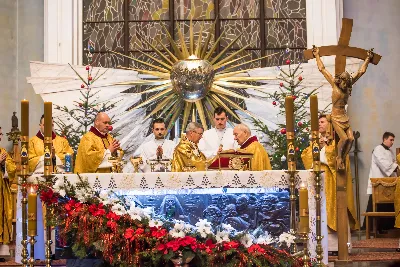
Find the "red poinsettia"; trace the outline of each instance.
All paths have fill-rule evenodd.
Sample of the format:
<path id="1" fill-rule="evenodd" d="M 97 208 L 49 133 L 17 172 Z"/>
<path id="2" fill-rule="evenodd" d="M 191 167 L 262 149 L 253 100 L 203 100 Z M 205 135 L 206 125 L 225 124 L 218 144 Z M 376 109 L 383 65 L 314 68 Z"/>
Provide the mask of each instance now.
<path id="1" fill-rule="evenodd" d="M 98 204 L 98 206 L 95 204 L 90 205 L 88 209 L 89 211 L 92 215 L 97 217 L 102 216 L 106 214 L 106 211 L 105 211 L 103 203 L 99 203 L 101 204 Z"/>
<path id="2" fill-rule="evenodd" d="M 46 205 L 50 205 L 58 202 L 58 199 L 57 194 L 56 196 L 51 188 L 47 188 L 47 189 L 41 191 L 40 198 L 43 201 L 41 202 L 45 202 Z"/>
<path id="3" fill-rule="evenodd" d="M 168 234 L 167 230 L 165 228 L 155 227 L 151 227 L 150 229 L 150 233 L 151 237 L 156 237 L 154 238 L 160 239 L 164 237 Z"/>
<path id="4" fill-rule="evenodd" d="M 72 215 L 77 212 L 80 212 L 83 206 L 84 205 L 80 202 L 75 201 L 74 199 L 70 199 L 64 206 L 64 208 L 69 216 Z"/>
<path id="5" fill-rule="evenodd" d="M 165 244 L 159 244 L 157 248 L 157 250 L 161 251 L 165 254 L 167 254 L 168 250 L 172 250 L 174 252 L 178 251 L 178 250 L 186 248 L 189 249 L 189 248 L 193 251 L 197 251 L 198 246 L 196 238 L 190 236 L 186 236 L 182 238 L 177 238 L 168 242 Z"/>
<path id="6" fill-rule="evenodd" d="M 198 248 L 201 250 L 204 250 L 206 253 L 211 254 L 214 252 L 211 250 L 217 246 L 213 243 L 212 239 L 207 239 L 205 243 L 198 244 Z"/>
<path id="7" fill-rule="evenodd" d="M 139 237 L 143 235 L 145 231 L 143 228 L 139 228 L 135 230 L 131 228 L 129 228 L 125 230 L 124 237 L 130 241 L 132 241 Z"/>
<path id="8" fill-rule="evenodd" d="M 110 220 L 118 221 L 119 220 L 121 216 L 120 216 L 115 213 L 111 211 L 107 213 L 106 218 Z"/>
<path id="9" fill-rule="evenodd" d="M 108 221 L 107 222 L 107 227 L 113 230 L 114 232 L 117 228 L 117 223 L 115 221 L 111 220 L 110 220 Z"/>
<path id="10" fill-rule="evenodd" d="M 251 254 L 262 254 L 266 253 L 265 249 L 261 247 L 261 246 L 257 244 L 255 244 L 251 245 L 248 249 L 248 252 Z"/>
<path id="11" fill-rule="evenodd" d="M 235 241 L 231 241 L 229 242 L 224 242 L 223 244 L 223 248 L 224 250 L 237 249 L 239 247 L 239 243 Z"/>

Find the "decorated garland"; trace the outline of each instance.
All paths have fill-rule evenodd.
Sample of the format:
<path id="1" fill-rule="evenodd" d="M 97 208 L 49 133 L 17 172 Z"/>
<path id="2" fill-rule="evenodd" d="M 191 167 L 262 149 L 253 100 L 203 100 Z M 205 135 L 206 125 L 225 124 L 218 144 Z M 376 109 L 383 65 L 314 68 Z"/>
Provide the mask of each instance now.
<path id="1" fill-rule="evenodd" d="M 194 266 L 217 266 L 221 264 L 228 266 L 303 266 L 301 260 L 291 256 L 286 250 L 295 239 L 291 233 L 284 233 L 277 237 L 272 237 L 267 232 L 256 237 L 247 232 L 237 232 L 231 225 L 223 224 L 214 227 L 205 218 L 193 225 L 177 220 L 170 221 L 164 218 L 155 216 L 152 208 L 139 207 L 135 202 L 128 203 L 124 197 L 118 196 L 112 191 L 97 193 L 92 189 L 86 179 L 79 177 L 79 182 L 73 185 L 65 179 L 54 180 L 52 188 L 39 181 L 38 188 L 41 200 L 52 209 L 51 214 L 47 214 L 47 222 L 53 226 L 58 226 L 60 244 L 73 243 L 72 250 L 77 257 L 82 258 L 93 256 L 101 258 L 112 266 L 166 266 L 170 261 L 195 264 Z"/>

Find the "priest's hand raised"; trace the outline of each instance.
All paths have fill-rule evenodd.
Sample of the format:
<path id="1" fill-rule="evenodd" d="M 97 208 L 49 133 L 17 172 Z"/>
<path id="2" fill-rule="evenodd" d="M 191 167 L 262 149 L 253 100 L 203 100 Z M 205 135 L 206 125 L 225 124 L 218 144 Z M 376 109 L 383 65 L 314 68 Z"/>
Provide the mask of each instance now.
<path id="1" fill-rule="evenodd" d="M 118 140 L 113 140 L 113 141 L 108 148 L 111 153 L 113 153 L 119 149 L 120 148 L 120 144 Z"/>

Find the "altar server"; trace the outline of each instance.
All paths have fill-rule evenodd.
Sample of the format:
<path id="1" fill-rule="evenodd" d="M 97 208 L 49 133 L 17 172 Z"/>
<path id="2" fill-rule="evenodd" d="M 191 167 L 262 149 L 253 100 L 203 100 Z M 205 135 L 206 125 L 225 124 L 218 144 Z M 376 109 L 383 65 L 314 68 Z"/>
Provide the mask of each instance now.
<path id="1" fill-rule="evenodd" d="M 244 153 L 249 153 L 253 154 L 253 158 L 251 160 L 251 170 L 255 171 L 268 170 L 272 170 L 271 166 L 269 156 L 267 152 L 261 143 L 259 143 L 257 137 L 251 135 L 251 130 L 247 125 L 243 124 L 239 124 L 235 126 L 233 131 L 234 139 L 241 147 L 236 151 Z"/>
<path id="2" fill-rule="evenodd" d="M 206 170 L 206 158 L 204 154 L 199 150 L 198 145 L 199 140 L 201 139 L 204 131 L 202 125 L 196 122 L 190 122 L 186 128 L 186 137 L 182 138 L 180 142 L 176 147 L 173 154 L 172 167 L 172 171 L 176 172 L 197 171 L 202 171 Z"/>
<path id="3" fill-rule="evenodd" d="M 214 119 L 213 117 L 215 127 L 204 132 L 203 137 L 199 143 L 199 149 L 204 153 L 207 158 L 212 158 L 222 151 L 225 150 L 237 149 L 238 145 L 233 136 L 233 129 L 227 127 L 227 123 L 228 119 L 226 110 L 221 107 L 217 107 L 214 111 Z"/>
<path id="4" fill-rule="evenodd" d="M 171 140 L 165 140 L 166 130 L 165 123 L 162 118 L 156 118 L 152 123 L 152 130 L 154 137 L 154 139 L 142 144 L 137 150 L 135 154 L 137 156 L 141 156 L 143 163 L 139 168 L 144 172 L 150 172 L 151 170 L 150 165 L 146 162 L 149 160 L 155 160 L 172 159 L 175 146 L 175 143 Z"/>
<path id="5" fill-rule="evenodd" d="M 44 115 L 42 115 L 40 120 L 39 129 L 36 135 L 29 140 L 29 168 L 30 172 L 39 173 L 44 173 Z M 64 166 L 65 154 L 69 153 L 70 154 L 74 153 L 68 142 L 68 140 L 55 134 L 53 129 L 52 136 L 52 140 L 53 146 L 52 155 L 53 163 L 55 166 L 55 172 L 64 172 Z"/>
<path id="6" fill-rule="evenodd" d="M 120 145 L 119 141 L 114 139 L 109 133 L 111 129 L 111 122 L 109 116 L 105 113 L 102 112 L 97 114 L 93 125 L 90 129 L 81 139 L 78 149 L 75 167 L 75 173 L 110 173 L 111 171 L 112 164 L 108 161 L 111 156 L 117 156 L 118 150 L 120 149 Z"/>

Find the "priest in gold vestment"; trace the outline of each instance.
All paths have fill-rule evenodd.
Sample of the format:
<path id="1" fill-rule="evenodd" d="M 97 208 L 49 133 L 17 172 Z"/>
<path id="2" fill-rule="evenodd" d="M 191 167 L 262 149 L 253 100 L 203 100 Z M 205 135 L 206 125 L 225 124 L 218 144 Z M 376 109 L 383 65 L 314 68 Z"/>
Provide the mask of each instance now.
<path id="1" fill-rule="evenodd" d="M 171 168 L 173 172 L 201 171 L 206 171 L 206 158 L 204 154 L 199 150 L 198 145 L 199 142 L 202 137 L 204 130 L 201 124 L 194 122 L 190 122 L 186 128 L 186 137 L 182 138 L 178 145 L 175 148 L 172 161 Z"/>
<path id="2" fill-rule="evenodd" d="M 272 170 L 271 166 L 269 156 L 267 152 L 263 146 L 258 140 L 256 136 L 251 136 L 251 130 L 247 125 L 243 124 L 239 124 L 235 126 L 233 132 L 234 138 L 237 142 L 240 147 L 236 152 L 249 153 L 253 154 L 253 158 L 251 160 L 251 171 Z"/>
<path id="3" fill-rule="evenodd" d="M 11 243 L 12 235 L 12 220 L 13 216 L 12 203 L 12 198 L 10 186 L 12 181 L 15 179 L 16 166 L 13 160 L 4 148 L 0 148 L 0 243 L 5 244 Z M 0 142 L 3 135 L 1 127 L 0 126 Z"/>
<path id="4" fill-rule="evenodd" d="M 112 137 L 109 133 L 111 129 L 111 121 L 109 117 L 106 113 L 100 112 L 96 117 L 94 123 L 89 132 L 88 132 L 81 138 L 76 158 L 75 167 L 75 173 L 110 173 L 112 170 L 112 164 L 108 162 L 109 157 L 116 156 L 116 154 L 120 148 L 119 142 Z"/>
<path id="5" fill-rule="evenodd" d="M 321 168 L 324 172 L 325 177 L 324 188 L 325 186 L 327 220 L 327 224 L 330 230 L 337 232 L 337 206 L 336 189 L 335 144 L 331 137 L 331 125 L 329 121 L 329 117 L 325 115 L 321 115 L 319 119 L 320 147 L 321 152 L 320 154 Z M 346 161 L 347 191 L 347 202 L 349 223 L 351 230 L 356 230 L 360 228 L 359 222 L 357 220 L 354 200 L 352 179 L 349 156 L 347 154 Z M 311 147 L 307 147 L 302 153 L 301 158 L 306 169 L 311 169 L 313 161 Z"/>
<path id="6" fill-rule="evenodd" d="M 29 140 L 29 152 L 28 150 L 29 158 L 29 168 L 30 172 L 39 172 L 43 173 L 44 171 L 44 115 L 42 115 L 39 126 L 40 128 L 36 135 Z M 59 136 L 52 132 L 53 148 L 52 155 L 53 159 L 53 163 L 57 168 L 56 172 L 62 172 L 64 169 L 64 164 L 65 156 L 67 153 L 72 155 L 74 153 L 72 149 L 69 144 L 67 139 Z"/>

